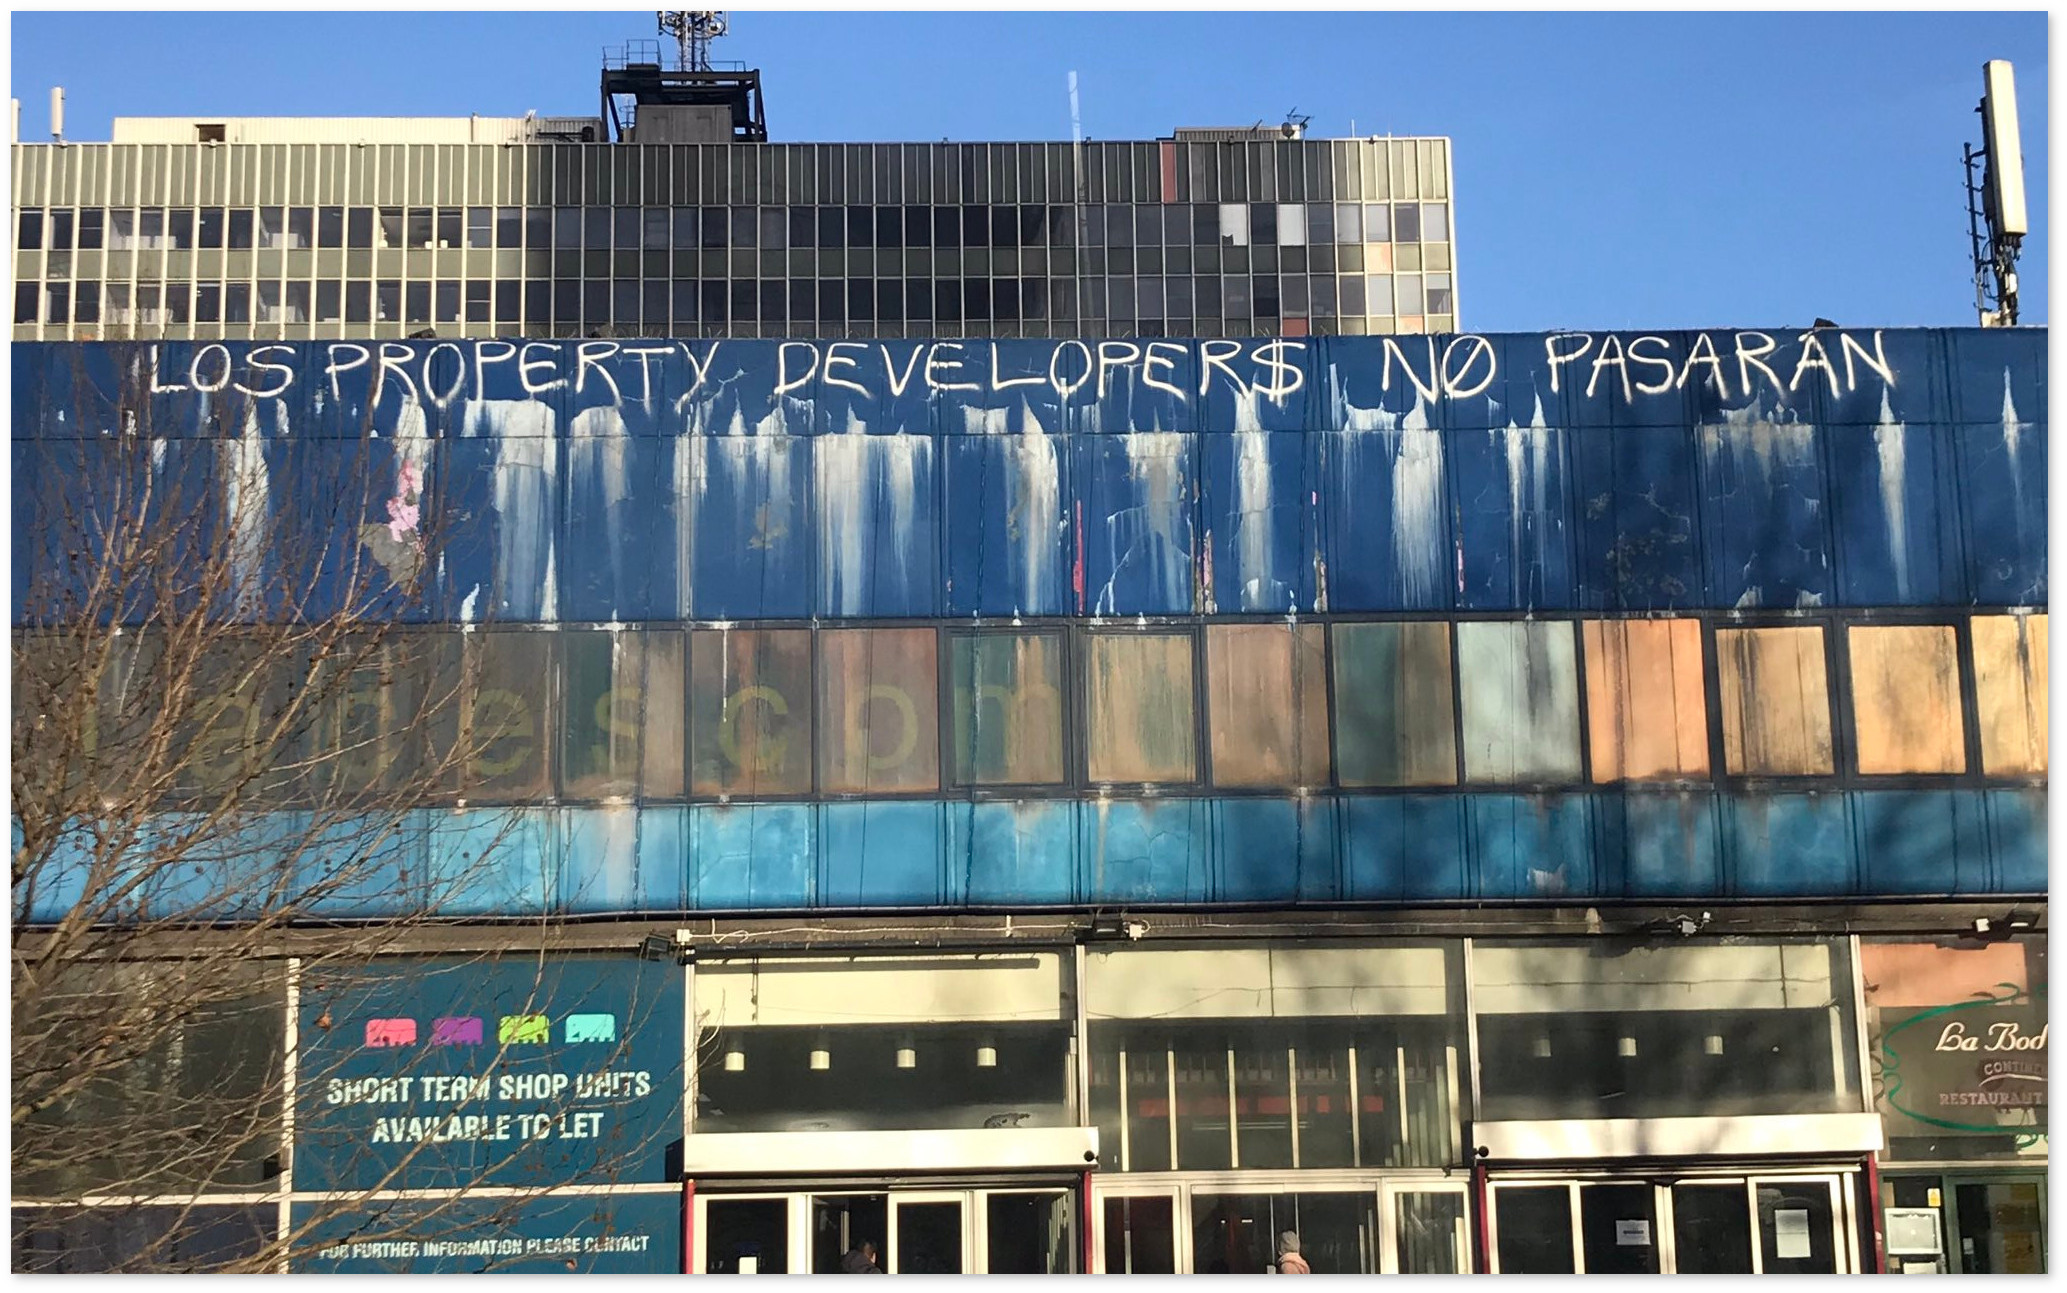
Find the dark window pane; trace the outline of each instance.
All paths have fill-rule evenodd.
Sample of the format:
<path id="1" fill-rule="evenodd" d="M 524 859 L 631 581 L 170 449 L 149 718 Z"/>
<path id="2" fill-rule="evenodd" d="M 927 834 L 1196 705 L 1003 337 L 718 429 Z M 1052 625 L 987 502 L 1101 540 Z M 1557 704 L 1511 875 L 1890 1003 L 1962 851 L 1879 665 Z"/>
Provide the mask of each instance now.
<path id="1" fill-rule="evenodd" d="M 581 245 L 583 214 L 579 208 L 564 207 L 555 209 L 554 220 L 554 246 L 563 249 L 578 249 Z"/>
<path id="2" fill-rule="evenodd" d="M 760 282 L 760 322 L 779 324 L 786 320 L 785 300 L 785 284 L 779 280 L 765 280 Z"/>
<path id="3" fill-rule="evenodd" d="M 636 207 L 619 207 L 612 211 L 613 245 L 618 251 L 634 250 L 640 247 L 642 238 L 642 212 Z"/>
<path id="4" fill-rule="evenodd" d="M 43 244 L 43 214 L 40 210 L 25 209 L 19 213 L 17 247 L 23 249 L 40 249 Z"/>
<path id="5" fill-rule="evenodd" d="M 665 336 L 669 329 L 668 283 L 663 280 L 646 280 L 641 287 L 641 314 L 644 333 L 649 336 Z"/>
<path id="6" fill-rule="evenodd" d="M 789 319 L 793 322 L 802 324 L 811 322 L 815 318 L 816 294 L 814 284 L 811 280 L 797 279 L 789 281 L 786 295 Z"/>
<path id="7" fill-rule="evenodd" d="M 552 291 L 552 285 L 549 281 L 533 280 L 524 284 L 524 323 L 537 329 L 549 325 Z"/>
<path id="8" fill-rule="evenodd" d="M 952 639 L 952 688 L 954 719 L 954 763 L 956 784 L 1053 784 L 1063 780 L 1061 693 L 1061 640 L 1056 634 L 963 634 Z"/>
<path id="9" fill-rule="evenodd" d="M 377 209 L 376 228 L 376 245 L 385 248 L 400 248 L 405 246 L 405 220 L 403 208 L 387 207 Z"/>
<path id="10" fill-rule="evenodd" d="M 673 212 L 673 248 L 678 251 L 691 249 L 699 246 L 699 211 L 695 208 L 676 208 Z"/>
<path id="11" fill-rule="evenodd" d="M 172 249 L 189 250 L 194 247 L 195 213 L 188 209 L 176 209 L 167 213 L 166 230 Z"/>
<path id="12" fill-rule="evenodd" d="M 1394 240 L 1401 243 L 1418 241 L 1421 236 L 1420 207 L 1416 204 L 1402 203 L 1393 207 Z"/>
<path id="13" fill-rule="evenodd" d="M 373 244 L 374 210 L 368 207 L 355 207 L 347 209 L 347 234 L 346 245 L 353 248 L 370 248 Z"/>
<path id="14" fill-rule="evenodd" d="M 973 248 L 990 246 L 989 234 L 990 220 L 988 207 L 968 206 L 962 209 L 963 245 Z"/>
<path id="15" fill-rule="evenodd" d="M 530 249 L 542 250 L 551 245 L 552 211 L 544 209 L 496 208 L 496 247 L 514 249 L 522 247 L 527 239 Z"/>
<path id="16" fill-rule="evenodd" d="M 777 207 L 759 209 L 758 216 L 760 245 L 765 250 L 780 250 L 786 248 L 788 224 L 784 209 Z"/>
<path id="17" fill-rule="evenodd" d="M 81 281 L 76 286 L 73 305 L 74 322 L 82 324 L 98 323 L 100 315 L 100 283 L 93 281 Z"/>
<path id="18" fill-rule="evenodd" d="M 251 321 L 251 284 L 242 282 L 228 284 L 225 291 L 224 304 L 224 321 L 229 324 L 241 324 L 248 325 Z"/>
<path id="19" fill-rule="evenodd" d="M 1310 245 L 1319 246 L 1331 244 L 1335 237 L 1335 208 L 1329 204 L 1311 204 L 1306 208 L 1307 240 Z"/>
<path id="20" fill-rule="evenodd" d="M 97 207 L 80 210 L 77 232 L 77 245 L 80 250 L 101 249 L 103 244 L 105 212 Z M 245 212 L 247 223 L 247 236 L 249 225 L 249 213 Z"/>
<path id="21" fill-rule="evenodd" d="M 404 321 L 411 323 L 426 323 L 431 321 L 431 285 L 426 282 L 412 282 L 407 285 L 404 297 Z"/>
<path id="22" fill-rule="evenodd" d="M 756 209 L 749 207 L 735 207 L 730 209 L 730 242 L 733 247 L 751 249 L 757 245 L 759 220 Z"/>
<path id="23" fill-rule="evenodd" d="M 345 299 L 345 322 L 359 324 L 371 322 L 371 283 L 363 281 L 353 281 L 346 284 Z M 482 287 L 485 292 L 485 283 Z"/>
<path id="24" fill-rule="evenodd" d="M 315 309 L 316 321 L 320 323 L 333 323 L 341 320 L 342 310 L 342 284 L 335 280 L 321 280 L 316 283 Z"/>
<path id="25" fill-rule="evenodd" d="M 671 287 L 672 319 L 677 327 L 692 326 L 698 321 L 699 290 L 695 281 L 675 281 Z"/>
<path id="26" fill-rule="evenodd" d="M 583 213 L 583 247 L 588 250 L 608 250 L 610 246 L 611 220 L 611 208 L 595 207 L 585 209 Z"/>
<path id="27" fill-rule="evenodd" d="M 46 324 L 63 325 L 70 322 L 70 289 L 67 283 L 53 283 L 48 285 L 45 320 Z"/>
<path id="28" fill-rule="evenodd" d="M 721 281 L 705 281 L 700 286 L 700 305 L 701 321 L 707 325 L 724 325 L 727 320 L 727 297 L 726 284 Z"/>
<path id="29" fill-rule="evenodd" d="M 789 246 L 800 249 L 813 247 L 817 240 L 817 220 L 815 208 L 804 206 L 794 206 L 787 209 L 788 213 Z"/>
<path id="30" fill-rule="evenodd" d="M 970 322 L 982 322 L 992 319 L 991 286 L 988 280 L 980 279 L 965 280 L 963 293 L 964 319 Z"/>
<path id="31" fill-rule="evenodd" d="M 847 287 L 848 310 L 847 317 L 852 322 L 866 322 L 874 319 L 874 306 L 871 280 L 848 280 Z"/>
<path id="32" fill-rule="evenodd" d="M 933 226 L 935 246 L 944 249 L 959 248 L 961 244 L 961 230 L 960 209 L 955 207 L 935 207 Z"/>
<path id="33" fill-rule="evenodd" d="M 837 207 L 819 207 L 817 211 L 817 245 L 820 249 L 844 246 L 845 224 L 844 209 Z"/>
<path id="34" fill-rule="evenodd" d="M 411 211 L 409 237 L 411 247 L 442 246 L 449 248 L 463 246 L 484 249 L 493 248 L 497 229 L 496 209 L 488 207 L 472 207 L 464 209 L 448 207 L 435 210 Z"/>
<path id="35" fill-rule="evenodd" d="M 843 280 L 821 280 L 818 285 L 818 323 L 826 325 L 839 324 L 845 321 L 846 296 Z"/>
<path id="36" fill-rule="evenodd" d="M 873 245 L 873 209 L 865 206 L 848 206 L 845 211 L 846 245 L 850 247 L 867 247 Z"/>
<path id="37" fill-rule="evenodd" d="M 639 282 L 632 280 L 614 280 L 612 284 L 610 322 L 614 331 L 621 335 L 636 335 L 640 327 L 639 304 Z"/>
<path id="38" fill-rule="evenodd" d="M 758 294 L 755 280 L 738 280 L 731 283 L 731 318 L 736 323 L 754 321 L 757 316 Z"/>
<path id="39" fill-rule="evenodd" d="M 194 313 L 196 321 L 212 323 L 220 321 L 221 297 L 221 285 L 214 283 L 202 283 L 196 288 Z M 64 322 L 54 318 L 46 320 L 50 322 Z"/>
<path id="40" fill-rule="evenodd" d="M 906 309 L 906 317 L 913 322 L 926 322 L 932 318 L 933 292 L 928 280 L 914 278 L 906 280 L 903 296 Z"/>
<path id="41" fill-rule="evenodd" d="M 70 250 L 73 245 L 73 212 L 66 210 L 50 212 L 48 245 L 50 249 L 59 251 Z M 220 212 L 218 210 L 218 233 Z"/>
<path id="42" fill-rule="evenodd" d="M 932 241 L 932 217 L 928 208 L 921 206 L 907 206 L 903 212 L 902 226 L 904 246 L 916 248 L 930 246 Z"/>
<path id="43" fill-rule="evenodd" d="M 460 284 L 453 280 L 443 280 L 436 283 L 435 300 L 435 321 L 439 323 L 452 323 L 461 321 L 461 303 Z"/>
<path id="44" fill-rule="evenodd" d="M 521 307 L 520 284 L 514 280 L 505 280 L 495 283 L 495 317 L 498 324 L 514 325 L 521 322 Z"/>
<path id="45" fill-rule="evenodd" d="M 1109 248 L 1132 247 L 1134 243 L 1134 216 L 1132 207 L 1121 205 L 1113 205 L 1104 209 L 1103 215 L 1105 224 L 1105 245 Z"/>
<path id="46" fill-rule="evenodd" d="M 961 284 L 955 280 L 937 280 L 935 284 L 934 299 L 935 303 L 934 318 L 942 322 L 960 322 L 962 318 Z"/>
<path id="47" fill-rule="evenodd" d="M 699 221 L 701 246 L 706 249 L 722 249 L 726 247 L 729 224 L 726 208 L 707 207 L 702 209 Z"/>

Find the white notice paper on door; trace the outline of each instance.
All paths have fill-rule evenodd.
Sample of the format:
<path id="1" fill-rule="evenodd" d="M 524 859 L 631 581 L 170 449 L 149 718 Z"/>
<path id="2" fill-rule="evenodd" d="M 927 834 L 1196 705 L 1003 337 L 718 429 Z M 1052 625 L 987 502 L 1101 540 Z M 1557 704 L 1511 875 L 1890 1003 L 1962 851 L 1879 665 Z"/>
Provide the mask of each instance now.
<path id="1" fill-rule="evenodd" d="M 1780 1209 L 1775 1211 L 1775 1256 L 1781 1259 L 1803 1259 L 1811 1256 L 1809 1211 L 1805 1209 Z"/>
<path id="2" fill-rule="evenodd" d="M 1617 1220 L 1615 1224 L 1616 1245 L 1621 1246 L 1647 1246 L 1651 1245 L 1650 1221 L 1646 1219 Z"/>

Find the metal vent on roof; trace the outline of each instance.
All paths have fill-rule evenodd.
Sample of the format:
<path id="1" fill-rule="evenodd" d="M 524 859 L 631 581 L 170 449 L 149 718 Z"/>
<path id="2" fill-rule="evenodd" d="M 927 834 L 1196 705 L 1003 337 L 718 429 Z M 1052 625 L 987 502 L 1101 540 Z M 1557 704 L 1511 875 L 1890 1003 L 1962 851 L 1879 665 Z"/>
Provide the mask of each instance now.
<path id="1" fill-rule="evenodd" d="M 1297 139 L 1303 138 L 1303 125 L 1292 122 L 1279 125 L 1259 125 L 1244 127 L 1181 127 L 1174 130 L 1174 139 L 1179 142 L 1223 142 Z"/>

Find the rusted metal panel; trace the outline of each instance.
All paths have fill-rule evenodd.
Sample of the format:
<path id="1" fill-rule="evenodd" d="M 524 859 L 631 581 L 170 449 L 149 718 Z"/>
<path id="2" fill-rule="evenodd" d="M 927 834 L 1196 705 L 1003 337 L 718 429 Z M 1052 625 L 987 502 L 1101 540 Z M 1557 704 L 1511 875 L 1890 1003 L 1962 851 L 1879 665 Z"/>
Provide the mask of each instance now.
<path id="1" fill-rule="evenodd" d="M 1917 773 L 1957 773 L 1965 769 L 1965 728 L 1960 693 L 1955 629 L 1947 625 L 1851 625 L 1846 635 L 1850 661 L 1850 692 L 1859 771 L 1868 774 Z"/>
<path id="2" fill-rule="evenodd" d="M 1982 766 L 1989 776 L 2045 775 L 2048 767 L 2048 718 L 2049 714 L 2048 615 L 1976 616 L 1970 621 Z"/>
<path id="3" fill-rule="evenodd" d="M 1717 629 L 1716 636 L 1726 771 L 1733 775 L 1828 775 L 1834 768 L 1823 628 L 1805 626 L 1744 629 Z"/>
<path id="4" fill-rule="evenodd" d="M 1595 782 L 1707 776 L 1709 739 L 1700 624 L 1692 619 L 1590 621 L 1582 622 L 1592 778 Z"/>

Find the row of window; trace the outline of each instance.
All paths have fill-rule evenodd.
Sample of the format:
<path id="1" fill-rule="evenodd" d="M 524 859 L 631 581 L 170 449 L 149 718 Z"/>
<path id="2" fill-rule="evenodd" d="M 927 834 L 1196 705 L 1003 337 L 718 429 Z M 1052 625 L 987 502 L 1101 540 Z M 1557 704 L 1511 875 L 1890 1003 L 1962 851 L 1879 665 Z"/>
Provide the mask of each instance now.
<path id="1" fill-rule="evenodd" d="M 14 323 L 134 325 L 360 323 L 494 323 L 542 330 L 553 324 L 586 324 L 659 333 L 688 326 L 736 323 L 886 323 L 1045 319 L 1188 324 L 1190 320 L 1364 319 L 1453 313 L 1454 297 L 1450 274 L 1266 275 L 1073 279 L 1024 278 L 716 280 L 349 281 L 108 283 L 18 282 Z"/>
<path id="2" fill-rule="evenodd" d="M 657 207 L 393 207 L 323 206 L 24 209 L 18 212 L 17 248 L 28 250 L 283 248 L 689 250 L 816 248 L 1217 247 L 1448 242 L 1448 203 L 1374 203 L 1253 203 L 1127 205 Z"/>
<path id="3" fill-rule="evenodd" d="M 2044 616 L 1975 616 L 1966 653 L 1954 624 L 1840 624 L 1847 678 L 1832 666 L 1832 630 L 1821 624 L 1707 628 L 1699 619 L 1212 624 L 1142 632 L 1052 628 L 1007 632 L 916 627 L 417 632 L 381 645 L 379 658 L 327 690 L 328 709 L 287 743 L 305 743 L 324 785 L 355 790 L 408 780 L 487 800 L 936 794 L 944 788 L 1209 787 L 1232 790 L 1703 781 L 1725 776 L 2042 775 L 2046 767 Z M 222 651 L 223 683 L 192 736 L 187 773 L 200 789 L 262 754 L 254 717 L 309 672 L 250 644 Z M 103 684 L 102 695 L 133 695 L 150 672 L 146 634 L 123 687 Z"/>

